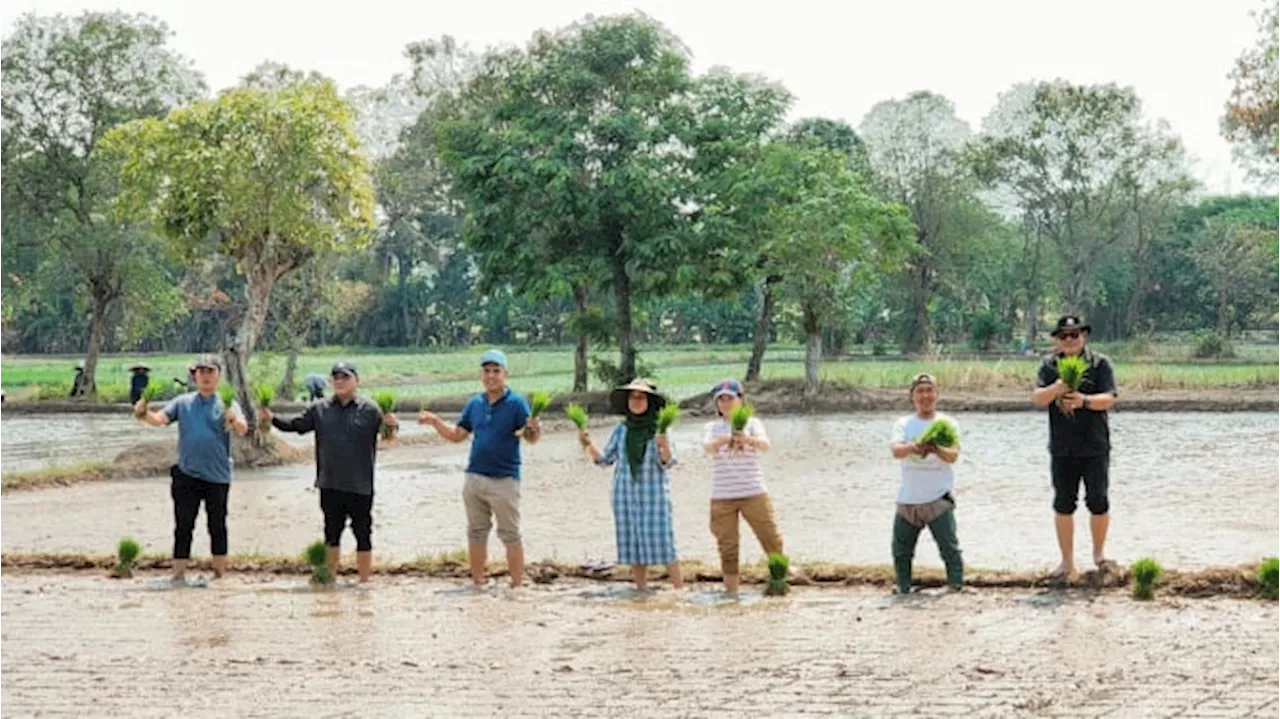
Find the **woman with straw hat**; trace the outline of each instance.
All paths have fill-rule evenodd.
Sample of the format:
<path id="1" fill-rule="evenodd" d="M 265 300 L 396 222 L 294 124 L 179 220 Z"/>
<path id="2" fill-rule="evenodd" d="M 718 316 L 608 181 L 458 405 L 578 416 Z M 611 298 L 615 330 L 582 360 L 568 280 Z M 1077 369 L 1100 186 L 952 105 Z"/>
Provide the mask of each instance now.
<path id="1" fill-rule="evenodd" d="M 595 445 L 586 429 L 580 431 L 580 440 L 591 458 L 598 466 L 614 466 L 612 504 L 615 520 L 619 564 L 631 564 L 633 579 L 638 590 L 647 590 L 647 569 L 649 565 L 666 565 L 674 589 L 682 589 L 683 581 L 678 561 L 673 526 L 669 483 L 666 471 L 677 462 L 667 435 L 657 433 L 657 414 L 667 402 L 651 381 L 638 378 L 625 386 L 616 388 L 610 395 L 611 410 L 625 418 L 614 427 L 603 452 Z"/>

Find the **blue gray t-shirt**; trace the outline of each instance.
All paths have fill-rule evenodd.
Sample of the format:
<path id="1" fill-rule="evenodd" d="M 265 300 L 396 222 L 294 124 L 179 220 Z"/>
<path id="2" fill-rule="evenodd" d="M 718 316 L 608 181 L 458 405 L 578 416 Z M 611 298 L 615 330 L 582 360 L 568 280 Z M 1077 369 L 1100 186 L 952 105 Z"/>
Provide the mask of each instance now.
<path id="1" fill-rule="evenodd" d="M 482 393 L 471 398 L 463 409 L 457 425 L 473 435 L 467 472 L 497 479 L 511 477 L 519 481 L 521 464 L 520 437 L 515 433 L 525 427 L 531 414 L 529 404 L 523 396 L 506 388 L 503 395 L 495 402 L 490 403 L 487 394 Z"/>
<path id="2" fill-rule="evenodd" d="M 177 422 L 179 431 L 178 450 L 178 467 L 185 474 L 209 482 L 227 484 L 231 482 L 230 434 L 226 426 L 226 411 L 220 398 L 216 394 L 206 398 L 196 391 L 178 396 L 170 401 L 163 410 L 172 423 Z M 233 402 L 233 406 L 239 412 L 238 403 Z"/>

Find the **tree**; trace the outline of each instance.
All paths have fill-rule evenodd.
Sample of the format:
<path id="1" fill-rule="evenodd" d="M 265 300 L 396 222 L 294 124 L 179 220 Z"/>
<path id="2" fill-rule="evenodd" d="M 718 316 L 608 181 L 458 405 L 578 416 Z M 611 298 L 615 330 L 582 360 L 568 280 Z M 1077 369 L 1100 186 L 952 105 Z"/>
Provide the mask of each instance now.
<path id="1" fill-rule="evenodd" d="M 967 240 L 973 227 L 965 221 L 962 205 L 973 202 L 973 187 L 968 169 L 961 161 L 960 154 L 971 133 L 968 124 L 956 117 L 953 104 L 945 98 L 928 92 L 917 92 L 902 100 L 891 100 L 879 103 L 871 109 L 859 128 L 877 184 L 885 197 L 907 207 L 916 230 L 916 248 L 909 261 L 909 306 L 906 311 L 903 336 L 903 351 L 913 353 L 923 351 L 930 341 L 929 306 L 939 286 L 939 275 L 948 265 L 948 253 Z"/>
<path id="2" fill-rule="evenodd" d="M 1054 245 L 1065 271 L 1064 302 L 1067 310 L 1087 313 L 1096 303 L 1095 282 L 1098 269 L 1125 235 L 1123 223 L 1126 179 L 1144 173 L 1157 174 L 1152 168 L 1143 169 L 1148 134 L 1141 116 L 1141 104 L 1133 90 L 1110 85 L 1079 86 L 1060 81 L 1017 87 L 1002 96 L 1000 104 L 984 122 L 984 135 L 973 147 L 971 158 L 981 180 L 1011 197 L 1032 235 L 1047 238 Z M 1166 153 L 1163 158 L 1174 164 L 1182 159 L 1175 153 Z M 1159 172 L 1172 175 L 1179 169 L 1171 166 Z"/>
<path id="3" fill-rule="evenodd" d="M 1268 0 L 1260 12 L 1255 13 L 1259 34 L 1256 44 L 1242 53 L 1230 75 L 1233 85 L 1222 122 L 1222 131 L 1225 138 L 1235 146 L 1236 155 L 1250 170 L 1251 175 L 1269 185 L 1274 185 L 1280 157 L 1280 12 L 1275 3 Z"/>
<path id="4" fill-rule="evenodd" d="M 1228 338 L 1239 317 L 1247 317 L 1253 308 L 1266 302 L 1272 313 L 1275 307 L 1277 238 L 1275 231 L 1252 226 L 1231 215 L 1220 215 L 1206 220 L 1202 231 L 1195 236 L 1191 250 L 1192 259 L 1207 279 L 1216 316 L 1215 331 L 1224 338 Z"/>
<path id="5" fill-rule="evenodd" d="M 373 227 L 373 193 L 367 166 L 353 131 L 352 112 L 330 81 L 314 75 L 264 87 L 246 86 L 224 91 L 217 100 L 200 102 L 172 112 L 165 118 L 136 121 L 113 130 L 102 141 L 122 161 L 120 212 L 125 216 L 151 219 L 180 250 L 195 255 L 211 250 L 234 259 L 237 271 L 245 277 L 246 312 L 227 349 L 227 375 L 252 421 L 253 409 L 245 375 L 247 364 L 266 319 L 272 289 L 280 278 L 321 252 L 364 247 Z"/>
<path id="6" fill-rule="evenodd" d="M 632 306 L 637 299 L 664 292 L 696 278 L 697 249 L 690 239 L 688 148 L 681 141 L 690 127 L 688 96 L 696 87 L 689 74 L 687 52 L 661 26 L 641 16 L 590 18 L 559 33 L 539 35 L 527 49 L 491 53 L 456 105 L 457 115 L 442 128 L 443 157 L 467 203 L 466 243 L 481 256 L 520 258 L 514 249 L 531 242 L 528 258 L 575 258 L 593 270 L 596 265 L 609 268 L 604 278 L 613 294 L 621 375 L 633 375 L 636 367 Z M 532 270 L 530 264 L 508 262 L 501 277 L 515 281 Z"/>
<path id="7" fill-rule="evenodd" d="M 128 317 L 131 332 L 166 321 L 180 306 L 171 287 L 162 278 L 163 267 L 155 239 L 143 228 L 108 218 L 108 207 L 116 192 L 115 167 L 103 156 L 99 144 L 111 127 L 140 118 L 157 116 L 203 93 L 203 82 L 187 60 L 166 46 L 170 33 L 165 25 L 145 15 L 88 12 L 76 17 L 24 15 L 2 45 L 0 108 L 4 129 L 0 158 L 6 218 L 31 223 L 30 239 L 39 243 L 36 262 L 60 277 L 71 273 L 88 302 L 90 322 L 84 366 L 84 387 L 93 388 L 97 360 L 105 337 L 115 329 L 111 317 Z M 129 302 L 127 314 L 115 309 L 122 300 Z"/>
<path id="8" fill-rule="evenodd" d="M 904 207 L 879 202 L 866 192 L 843 153 L 780 143 L 773 145 L 764 162 L 771 176 L 793 178 L 785 201 L 772 206 L 768 217 L 776 235 L 768 252 L 768 271 L 783 277 L 788 293 L 799 304 L 806 341 L 804 396 L 815 397 L 819 387 L 818 369 L 822 355 L 822 331 L 845 296 L 876 277 L 878 272 L 895 270 L 905 258 L 911 229 Z"/>

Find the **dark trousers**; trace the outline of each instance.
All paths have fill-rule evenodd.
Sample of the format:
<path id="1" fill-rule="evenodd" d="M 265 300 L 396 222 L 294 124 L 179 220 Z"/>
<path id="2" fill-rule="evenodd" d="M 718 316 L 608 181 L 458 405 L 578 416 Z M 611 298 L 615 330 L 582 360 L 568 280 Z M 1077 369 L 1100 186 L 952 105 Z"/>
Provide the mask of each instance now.
<path id="1" fill-rule="evenodd" d="M 959 588 L 963 583 L 963 563 L 957 535 L 954 508 L 939 516 L 927 525 L 938 547 L 945 566 L 948 586 Z M 895 514 L 892 547 L 896 580 L 900 593 L 904 594 L 909 593 L 912 585 L 912 568 L 915 551 L 920 533 L 924 528 L 913 525 L 899 514 Z"/>
<path id="2" fill-rule="evenodd" d="M 171 469 L 171 496 L 173 500 L 175 524 L 173 558 L 178 559 L 189 559 L 194 529 L 201 503 L 204 502 L 212 556 L 225 556 L 228 552 L 228 538 L 226 521 L 228 495 L 230 485 L 205 481 L 185 474 L 175 464 Z"/>
<path id="3" fill-rule="evenodd" d="M 320 488 L 320 503 L 324 518 L 324 531 L 326 546 L 338 548 L 341 542 L 341 536 L 349 518 L 352 530 L 357 542 L 357 551 L 364 552 L 371 551 L 372 518 L 371 513 L 373 496 L 330 489 Z"/>
<path id="4" fill-rule="evenodd" d="M 1080 484 L 1084 484 L 1086 497 L 1085 504 L 1091 514 L 1096 515 L 1106 514 L 1109 510 L 1109 454 L 1096 456 L 1076 457 L 1056 456 L 1052 457 L 1051 470 L 1054 493 L 1053 509 L 1057 514 L 1068 515 L 1073 514 L 1077 507 Z"/>

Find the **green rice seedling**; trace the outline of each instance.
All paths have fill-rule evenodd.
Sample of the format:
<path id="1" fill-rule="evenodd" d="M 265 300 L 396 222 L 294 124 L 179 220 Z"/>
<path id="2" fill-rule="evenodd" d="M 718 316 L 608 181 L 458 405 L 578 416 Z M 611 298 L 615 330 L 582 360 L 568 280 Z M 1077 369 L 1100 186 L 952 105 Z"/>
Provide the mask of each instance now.
<path id="1" fill-rule="evenodd" d="M 395 396 L 390 392 L 377 392 L 373 395 L 373 399 L 384 415 L 392 413 L 395 408 Z M 384 422 L 381 428 L 381 436 L 384 441 L 392 441 L 396 435 L 398 428 L 390 426 Z"/>
<path id="2" fill-rule="evenodd" d="M 1280 587 L 1278 583 L 1280 579 L 1280 558 L 1272 557 L 1263 560 L 1258 566 L 1257 573 L 1260 589 L 1263 595 L 1269 599 L 1274 600 L 1280 597 Z"/>
<path id="3" fill-rule="evenodd" d="M 1164 571 L 1160 564 L 1152 558 L 1142 558 L 1133 563 L 1131 570 L 1134 582 L 1133 591 L 1133 597 L 1142 600 L 1151 600 L 1154 596 L 1156 587 L 1162 580 Z"/>
<path id="4" fill-rule="evenodd" d="M 943 419 L 936 419 L 927 427 L 917 440 L 919 444 L 931 444 L 935 446 L 947 448 L 955 446 L 958 442 L 958 434 L 954 426 L 949 422 Z"/>
<path id="5" fill-rule="evenodd" d="M 743 433 L 749 421 L 753 414 L 753 407 L 749 404 L 743 404 L 736 407 L 732 410 L 730 419 L 733 432 L 739 434 Z"/>
<path id="6" fill-rule="evenodd" d="M 1083 357 L 1078 356 L 1065 356 L 1059 359 L 1057 363 L 1058 377 L 1074 391 L 1078 390 L 1083 381 L 1085 372 L 1087 368 L 1087 363 Z"/>
<path id="7" fill-rule="evenodd" d="M 657 432 L 660 434 L 666 434 L 668 429 L 674 424 L 677 419 L 679 414 L 679 410 L 677 406 L 673 404 L 668 404 L 658 411 L 657 416 Z"/>
<path id="8" fill-rule="evenodd" d="M 781 596 L 787 594 L 789 590 L 787 579 L 789 567 L 789 558 L 785 555 L 778 553 L 770 553 L 768 557 L 769 580 L 764 594 L 768 596 Z"/>
<path id="9" fill-rule="evenodd" d="M 115 578 L 132 578 L 134 565 L 141 552 L 141 546 L 134 538 L 126 537 L 119 540 L 117 551 L 117 564 L 110 575 Z"/>
<path id="10" fill-rule="evenodd" d="M 257 405 L 260 408 L 270 409 L 272 403 L 275 397 L 275 388 L 266 382 L 257 384 L 254 388 L 254 398 Z M 271 431 L 271 422 L 259 414 L 258 419 L 258 430 L 263 433 L 267 433 Z"/>
<path id="11" fill-rule="evenodd" d="M 574 403 L 568 405 L 565 410 L 565 414 L 579 430 L 586 429 L 588 424 L 588 416 L 584 408 L 579 404 Z"/>
<path id="12" fill-rule="evenodd" d="M 546 410 L 549 405 L 552 397 L 546 392 L 534 391 L 529 396 L 529 402 L 532 416 L 536 417 Z"/>
<path id="13" fill-rule="evenodd" d="M 315 541 L 307 547 L 303 555 L 304 560 L 310 565 L 312 570 L 311 583 L 318 585 L 328 585 L 333 583 L 334 578 L 328 567 L 328 549 L 323 541 Z"/>
<path id="14" fill-rule="evenodd" d="M 236 398 L 236 392 L 235 388 L 229 385 L 222 385 L 219 389 L 219 395 L 225 408 L 229 409 Z"/>
<path id="15" fill-rule="evenodd" d="M 161 383 L 151 382 L 143 390 L 142 395 L 142 399 L 149 403 L 158 399 L 162 396 L 165 388 Z"/>

